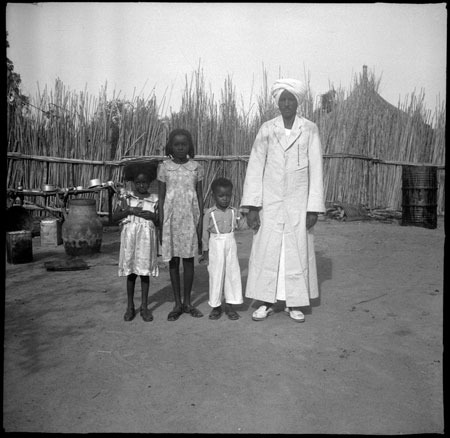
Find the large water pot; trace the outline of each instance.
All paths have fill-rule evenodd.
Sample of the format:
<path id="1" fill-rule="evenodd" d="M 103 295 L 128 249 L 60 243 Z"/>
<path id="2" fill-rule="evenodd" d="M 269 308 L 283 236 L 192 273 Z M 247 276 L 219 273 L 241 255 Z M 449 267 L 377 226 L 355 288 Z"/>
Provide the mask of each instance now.
<path id="1" fill-rule="evenodd" d="M 81 198 L 77 199 L 73 199 L 69 201 L 69 211 L 63 215 L 65 219 L 62 225 L 62 238 L 66 254 L 72 256 L 89 255 L 100 252 L 103 232 L 102 223 L 96 212 L 96 203 L 95 199 L 90 199 Z"/>
<path id="2" fill-rule="evenodd" d="M 437 180 L 437 168 L 432 166 L 411 166 L 407 165 L 402 167 L 402 225 L 408 225 L 419 226 L 433 229 L 437 227 L 437 191 L 438 187 Z"/>

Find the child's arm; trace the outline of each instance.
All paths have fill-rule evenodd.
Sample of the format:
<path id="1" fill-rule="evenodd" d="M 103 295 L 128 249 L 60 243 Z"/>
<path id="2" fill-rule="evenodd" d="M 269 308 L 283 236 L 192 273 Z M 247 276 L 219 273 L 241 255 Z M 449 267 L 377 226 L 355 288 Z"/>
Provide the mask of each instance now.
<path id="1" fill-rule="evenodd" d="M 202 254 L 199 259 L 199 263 L 204 263 L 208 264 L 209 260 L 209 240 L 210 234 L 208 230 L 209 220 L 209 213 L 208 213 L 204 215 L 202 223 L 202 250 L 203 248 Z"/>
<path id="2" fill-rule="evenodd" d="M 199 263 L 204 264 L 208 264 L 209 262 L 209 250 L 204 250 L 202 254 L 199 259 Z"/>
<path id="3" fill-rule="evenodd" d="M 125 199 L 121 199 L 120 203 L 118 203 L 118 204 L 112 218 L 113 223 L 117 224 L 118 223 L 129 215 L 134 214 L 135 210 L 134 208 L 129 206 Z"/>
<path id="4" fill-rule="evenodd" d="M 203 210 L 204 206 L 203 199 L 202 182 L 201 180 L 197 182 L 196 186 L 196 190 L 199 208 L 200 210 L 200 216 L 199 221 L 197 227 L 197 235 L 198 239 L 199 253 L 201 253 L 202 244 L 203 224 Z"/>
<path id="5" fill-rule="evenodd" d="M 158 208 L 159 214 L 160 239 L 160 244 L 162 244 L 162 235 L 164 219 L 164 206 L 166 191 L 166 184 L 160 180 L 158 182 L 158 192 L 159 204 Z"/>
<path id="6" fill-rule="evenodd" d="M 146 210 L 138 209 L 140 210 L 133 213 L 134 214 L 139 217 L 141 217 L 149 221 L 157 222 L 158 218 L 156 213 Z"/>

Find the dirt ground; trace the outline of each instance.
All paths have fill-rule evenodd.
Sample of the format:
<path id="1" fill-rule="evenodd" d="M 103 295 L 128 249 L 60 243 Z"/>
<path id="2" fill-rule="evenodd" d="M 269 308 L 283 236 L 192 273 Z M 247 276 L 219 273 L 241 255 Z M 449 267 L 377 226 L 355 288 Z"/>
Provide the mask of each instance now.
<path id="1" fill-rule="evenodd" d="M 159 277 L 151 281 L 151 305 L 154 321 L 146 323 L 138 316 L 131 322 L 122 321 L 126 305 L 125 280 L 117 276 L 119 233 L 117 228 L 105 228 L 101 253 L 84 259 L 91 266 L 87 271 L 47 272 L 43 262 L 66 258 L 63 246 L 42 249 L 39 236 L 33 238 L 34 262 L 20 265 L 6 264 L 4 347 L 3 427 L 6 432 L 48 432 L 71 433 L 115 432 L 156 433 L 255 433 L 394 434 L 443 433 L 443 307 L 444 219 L 439 217 L 438 228 L 433 230 L 376 221 L 346 222 L 324 219 L 315 226 L 316 248 L 321 297 L 307 310 L 305 323 L 296 323 L 284 314 L 282 303 L 278 303 L 277 312 L 265 321 L 253 322 L 250 315 L 258 303 L 248 299 L 237 309 L 242 318 L 231 322 L 224 316 L 218 321 L 209 320 L 207 298 L 208 277 L 205 265 L 197 265 L 192 300 L 206 316 L 197 320 L 186 314 L 174 323 L 166 320 L 173 303 L 167 267 L 163 265 Z M 245 287 L 252 232 L 239 230 L 237 237 L 243 281 Z M 140 305 L 139 288 L 135 302 Z"/>

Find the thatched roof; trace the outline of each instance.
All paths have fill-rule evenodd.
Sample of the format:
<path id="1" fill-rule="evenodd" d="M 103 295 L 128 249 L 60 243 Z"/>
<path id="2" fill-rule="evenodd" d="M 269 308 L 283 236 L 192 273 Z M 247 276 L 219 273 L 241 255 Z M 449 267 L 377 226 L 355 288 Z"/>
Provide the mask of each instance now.
<path id="1" fill-rule="evenodd" d="M 355 105 L 361 108 L 367 107 L 377 112 L 381 112 L 388 113 L 390 116 L 404 118 L 404 120 L 409 117 L 407 113 L 385 100 L 378 92 L 378 88 L 379 82 L 373 77 L 369 79 L 367 72 L 367 66 L 363 66 L 363 72 L 358 83 L 357 81 L 353 90 L 344 102 L 344 106 L 349 105 L 353 106 Z"/>
<path id="2" fill-rule="evenodd" d="M 315 113 L 315 119 L 326 131 L 330 125 L 342 124 L 346 129 L 333 128 L 338 130 L 342 138 L 338 139 L 344 150 L 348 152 L 364 152 L 389 159 L 392 151 L 392 147 L 397 147 L 406 142 L 409 148 L 420 150 L 418 160 L 428 161 L 428 146 L 432 141 L 433 131 L 430 125 L 424 122 L 420 106 L 407 108 L 407 112 L 385 100 L 378 92 L 379 80 L 375 80 L 374 75 L 367 75 L 367 67 L 363 66 L 362 74 L 355 81 L 354 87 L 346 98 L 340 101 L 333 89 L 329 91 L 322 100 L 322 110 Z"/>

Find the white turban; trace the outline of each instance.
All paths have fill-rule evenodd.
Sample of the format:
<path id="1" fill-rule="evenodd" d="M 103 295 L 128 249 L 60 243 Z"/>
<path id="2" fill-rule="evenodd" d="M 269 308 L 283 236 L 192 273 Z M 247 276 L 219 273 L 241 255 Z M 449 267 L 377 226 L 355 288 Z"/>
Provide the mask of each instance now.
<path id="1" fill-rule="evenodd" d="M 296 99 L 299 106 L 307 90 L 305 86 L 301 81 L 294 79 L 288 78 L 280 79 L 276 80 L 272 87 L 271 94 L 277 105 L 278 104 L 279 98 L 283 91 L 287 91 L 293 95 Z"/>

